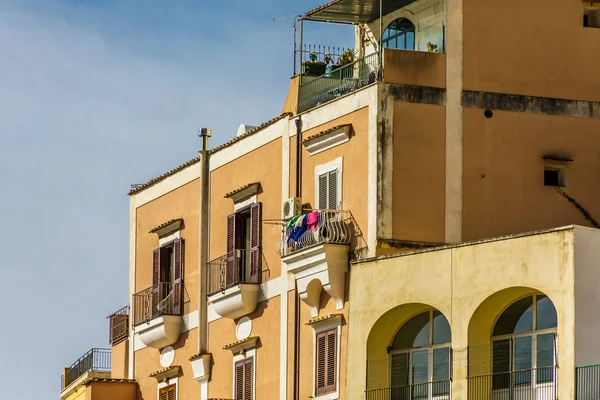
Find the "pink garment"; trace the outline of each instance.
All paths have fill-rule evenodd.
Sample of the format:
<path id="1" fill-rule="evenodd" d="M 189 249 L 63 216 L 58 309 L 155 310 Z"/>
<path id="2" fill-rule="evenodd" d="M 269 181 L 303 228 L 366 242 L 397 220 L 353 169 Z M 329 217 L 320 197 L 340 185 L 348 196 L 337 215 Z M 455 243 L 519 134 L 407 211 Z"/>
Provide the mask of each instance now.
<path id="1" fill-rule="evenodd" d="M 307 230 L 313 232 L 317 231 L 318 215 L 318 211 L 313 211 L 307 215 Z"/>

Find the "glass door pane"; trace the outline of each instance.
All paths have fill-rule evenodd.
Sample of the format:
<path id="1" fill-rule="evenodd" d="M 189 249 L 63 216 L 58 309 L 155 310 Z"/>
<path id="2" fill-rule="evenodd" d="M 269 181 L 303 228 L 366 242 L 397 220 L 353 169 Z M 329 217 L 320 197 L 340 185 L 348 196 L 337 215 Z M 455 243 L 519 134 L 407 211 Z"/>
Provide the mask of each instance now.
<path id="1" fill-rule="evenodd" d="M 525 337 L 518 337 L 514 339 L 514 379 L 515 385 L 530 385 L 532 376 L 532 336 L 527 336 Z"/>
<path id="2" fill-rule="evenodd" d="M 550 333 L 548 334 L 542 334 L 537 336 L 537 383 L 551 382 L 553 381 L 555 360 L 555 333 Z"/>
<path id="3" fill-rule="evenodd" d="M 407 386 L 409 383 L 409 353 L 403 353 L 401 354 L 393 354 L 391 360 L 391 387 Z"/>
<path id="4" fill-rule="evenodd" d="M 413 399 L 419 399 L 428 398 L 429 364 L 429 351 L 425 350 L 426 351 L 417 351 L 412 353 L 412 364 L 411 366 L 413 390 Z"/>
<path id="5" fill-rule="evenodd" d="M 493 372 L 492 385 L 492 389 L 504 389 L 510 387 L 511 353 L 511 343 L 510 339 L 496 340 L 492 344 L 492 374 Z"/>
<path id="6" fill-rule="evenodd" d="M 433 349 L 433 395 L 449 394 L 450 390 L 450 348 Z"/>

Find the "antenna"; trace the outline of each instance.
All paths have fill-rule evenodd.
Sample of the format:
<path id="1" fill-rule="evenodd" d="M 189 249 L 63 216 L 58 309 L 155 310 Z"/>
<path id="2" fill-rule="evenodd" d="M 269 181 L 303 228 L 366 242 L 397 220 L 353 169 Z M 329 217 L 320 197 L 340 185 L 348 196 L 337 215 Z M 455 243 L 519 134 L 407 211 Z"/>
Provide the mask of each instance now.
<path id="1" fill-rule="evenodd" d="M 293 54 L 293 65 L 294 63 L 293 72 L 293 76 L 295 76 L 297 71 L 296 72 L 297 60 L 296 62 L 297 49 L 296 30 L 296 26 L 298 19 L 302 17 L 300 14 L 296 14 L 298 15 L 285 16 L 277 17 L 273 18 L 273 21 L 276 21 L 293 19 L 293 47 L 294 45 Z"/>

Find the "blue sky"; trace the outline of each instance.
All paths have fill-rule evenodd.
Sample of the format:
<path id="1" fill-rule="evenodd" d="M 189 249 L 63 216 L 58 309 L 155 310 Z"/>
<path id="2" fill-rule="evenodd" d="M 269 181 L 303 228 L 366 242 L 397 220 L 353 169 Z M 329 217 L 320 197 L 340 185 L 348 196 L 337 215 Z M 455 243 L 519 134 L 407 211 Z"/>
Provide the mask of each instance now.
<path id="1" fill-rule="evenodd" d="M 301 0 L 157 1 L 83 1 L 1 0 L 0 5 L 0 211 L 3 227 L 0 231 L 0 290 L 4 304 L 0 335 L 3 351 L 0 375 L 5 383 L 2 397 L 26 400 L 57 399 L 62 370 L 92 347 L 107 347 L 108 325 L 105 317 L 128 303 L 128 185 L 143 182 L 196 156 L 200 144 L 196 131 L 205 125 L 213 129 L 212 147 L 233 137 L 240 123 L 258 124 L 280 114 L 292 70 L 292 40 L 291 21 L 273 21 L 273 17 L 292 15 L 321 5 L 321 1 Z M 352 46 L 352 28 L 310 23 L 306 28 L 306 42 L 345 46 Z"/>

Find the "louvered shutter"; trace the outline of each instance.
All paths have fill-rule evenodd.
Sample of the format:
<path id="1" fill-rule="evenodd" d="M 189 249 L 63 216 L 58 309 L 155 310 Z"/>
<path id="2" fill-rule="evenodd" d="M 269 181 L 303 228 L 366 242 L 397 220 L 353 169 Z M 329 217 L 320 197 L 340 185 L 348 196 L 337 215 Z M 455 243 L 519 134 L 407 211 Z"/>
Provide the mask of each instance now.
<path id="1" fill-rule="evenodd" d="M 252 400 L 253 372 L 253 357 L 249 357 L 245 359 L 236 363 L 235 366 L 235 400 Z"/>
<path id="2" fill-rule="evenodd" d="M 149 307 L 146 312 L 150 313 L 142 319 L 146 320 L 154 317 L 159 314 L 157 307 L 159 303 L 160 299 L 160 270 L 161 252 L 161 248 L 156 248 L 153 253 L 153 264 L 152 287 L 152 298 L 149 302 Z"/>
<path id="3" fill-rule="evenodd" d="M 327 183 L 328 189 L 328 208 L 334 210 L 338 209 L 338 203 L 337 176 L 338 178 L 337 170 L 328 172 L 328 185 Z"/>
<path id="4" fill-rule="evenodd" d="M 337 353 L 337 328 L 329 331 L 323 332 L 316 335 L 316 343 L 315 390 L 315 394 L 318 395 L 332 392 L 336 390 Z"/>
<path id="5" fill-rule="evenodd" d="M 183 239 L 176 239 L 173 244 L 174 261 L 173 276 L 173 315 L 180 315 L 183 310 L 183 288 L 184 258 L 184 243 Z"/>
<path id="6" fill-rule="evenodd" d="M 252 383 L 253 370 L 252 372 L 253 366 L 252 359 L 250 358 L 246 363 L 244 367 L 244 400 L 252 400 Z"/>
<path id="7" fill-rule="evenodd" d="M 167 397 L 167 391 L 165 389 L 161 389 L 160 394 L 160 395 L 159 399 L 162 400 L 168 400 Z"/>
<path id="8" fill-rule="evenodd" d="M 222 281 L 220 283 L 222 288 L 224 289 L 229 286 L 235 282 L 236 262 L 235 245 L 236 231 L 235 233 L 236 223 L 236 213 L 228 215 L 227 220 L 227 243 L 226 268 L 223 279 L 223 272 L 221 276 Z"/>
<path id="9" fill-rule="evenodd" d="M 167 387 L 160 389 L 159 394 L 159 400 L 176 400 L 176 385 L 172 385 Z"/>
<path id="10" fill-rule="evenodd" d="M 324 174 L 319 176 L 318 181 L 318 203 L 317 208 L 320 209 L 326 209 L 328 205 L 327 198 L 327 174 Z"/>
<path id="11" fill-rule="evenodd" d="M 243 362 L 238 362 L 235 366 L 235 400 L 243 400 L 244 396 L 244 366 Z"/>
<path id="12" fill-rule="evenodd" d="M 176 387 L 172 385 L 168 391 L 167 400 L 174 400 L 176 399 L 175 392 Z"/>
<path id="13" fill-rule="evenodd" d="M 251 256 L 249 282 L 258 283 L 260 282 L 261 265 L 262 259 L 261 255 L 262 233 L 262 203 L 259 202 L 252 205 L 250 209 L 250 218 L 251 236 L 250 240 L 251 246 Z"/>
<path id="14" fill-rule="evenodd" d="M 336 387 L 336 359 L 337 353 L 336 344 L 337 332 L 335 329 L 327 332 L 327 346 L 326 369 L 326 381 L 325 392 L 331 392 L 335 391 Z"/>

